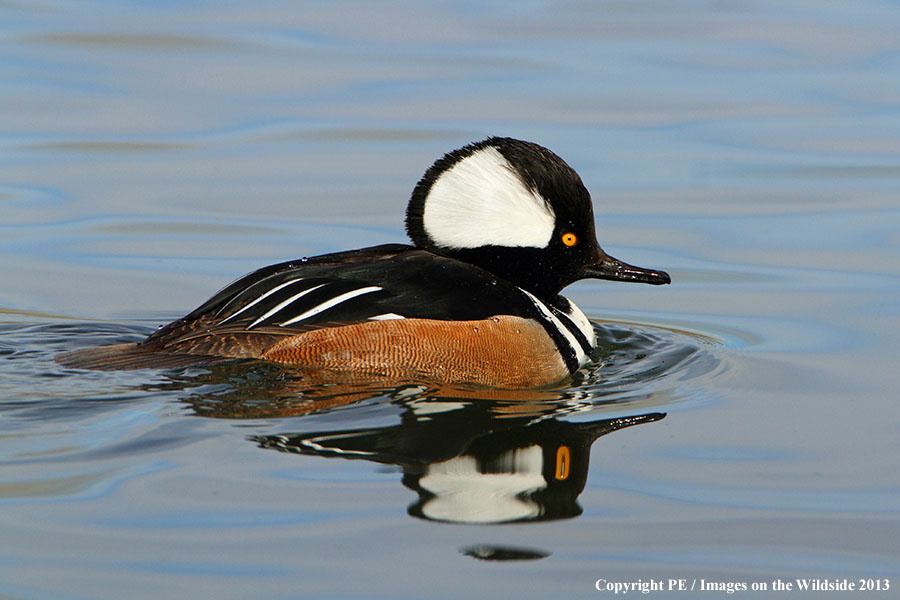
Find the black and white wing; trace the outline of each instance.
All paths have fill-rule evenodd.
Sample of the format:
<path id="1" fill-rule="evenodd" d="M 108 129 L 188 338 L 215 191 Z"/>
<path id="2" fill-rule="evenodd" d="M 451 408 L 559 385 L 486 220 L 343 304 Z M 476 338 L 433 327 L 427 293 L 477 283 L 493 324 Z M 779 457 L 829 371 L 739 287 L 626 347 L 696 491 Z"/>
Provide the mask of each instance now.
<path id="1" fill-rule="evenodd" d="M 153 334 L 150 339 L 173 341 L 183 335 L 212 335 L 241 332 L 275 335 L 290 335 L 316 328 L 343 325 L 370 320 L 421 318 L 448 320 L 476 320 L 500 314 L 536 317 L 536 309 L 519 288 L 469 264 L 404 245 L 385 245 L 272 265 L 244 276 L 223 289 L 190 314 Z"/>

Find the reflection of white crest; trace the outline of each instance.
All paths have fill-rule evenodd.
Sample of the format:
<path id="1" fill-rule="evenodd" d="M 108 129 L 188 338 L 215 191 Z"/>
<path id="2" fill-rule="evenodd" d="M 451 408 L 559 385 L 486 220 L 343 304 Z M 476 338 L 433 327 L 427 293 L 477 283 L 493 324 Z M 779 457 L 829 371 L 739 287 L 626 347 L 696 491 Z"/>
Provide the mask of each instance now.
<path id="1" fill-rule="evenodd" d="M 543 453 L 540 446 L 533 445 L 525 448 L 513 449 L 503 453 L 488 465 L 491 472 L 483 472 L 484 465 L 471 456 L 465 455 L 430 465 L 419 481 L 420 487 L 435 495 L 422 506 L 422 515 L 435 520 L 468 523 L 494 523 L 539 517 L 542 510 L 539 504 L 528 498 L 527 494 L 545 488 L 547 484 L 542 474 L 543 466 Z"/>

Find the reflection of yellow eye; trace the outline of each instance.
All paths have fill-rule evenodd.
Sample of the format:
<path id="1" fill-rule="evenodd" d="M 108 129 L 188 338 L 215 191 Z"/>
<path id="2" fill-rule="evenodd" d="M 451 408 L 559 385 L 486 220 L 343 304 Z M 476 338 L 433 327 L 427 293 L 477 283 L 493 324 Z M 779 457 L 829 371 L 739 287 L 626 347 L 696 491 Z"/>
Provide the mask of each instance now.
<path id="1" fill-rule="evenodd" d="M 564 233 L 561 237 L 562 241 L 565 246 L 570 247 L 574 246 L 578 241 L 577 236 L 573 233 Z"/>
<path id="2" fill-rule="evenodd" d="M 567 445 L 562 445 L 557 449 L 556 460 L 556 464 L 555 479 L 559 480 L 563 480 L 567 479 L 570 471 L 571 458 L 570 453 L 570 449 Z"/>

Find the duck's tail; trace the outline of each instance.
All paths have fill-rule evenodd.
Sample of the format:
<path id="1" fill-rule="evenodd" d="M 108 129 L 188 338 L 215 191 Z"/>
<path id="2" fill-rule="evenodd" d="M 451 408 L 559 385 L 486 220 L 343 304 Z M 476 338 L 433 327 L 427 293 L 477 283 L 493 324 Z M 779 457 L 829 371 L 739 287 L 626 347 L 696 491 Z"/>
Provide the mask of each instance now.
<path id="1" fill-rule="evenodd" d="M 199 364 L 208 364 L 222 361 L 223 357 L 203 355 L 183 354 L 154 350 L 137 343 L 120 344 L 88 348 L 62 353 L 55 356 L 56 363 L 68 368 L 103 370 L 128 370 L 150 368 L 158 369 L 175 368 Z"/>

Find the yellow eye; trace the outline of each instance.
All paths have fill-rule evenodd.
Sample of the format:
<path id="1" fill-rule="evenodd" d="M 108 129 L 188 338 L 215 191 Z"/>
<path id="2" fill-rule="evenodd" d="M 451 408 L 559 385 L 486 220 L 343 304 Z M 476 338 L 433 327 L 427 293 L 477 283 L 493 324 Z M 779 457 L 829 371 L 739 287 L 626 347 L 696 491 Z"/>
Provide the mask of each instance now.
<path id="1" fill-rule="evenodd" d="M 564 233 L 561 237 L 563 244 L 568 247 L 571 247 L 577 244 L 578 240 L 577 236 L 573 233 L 569 232 L 568 233 Z"/>

